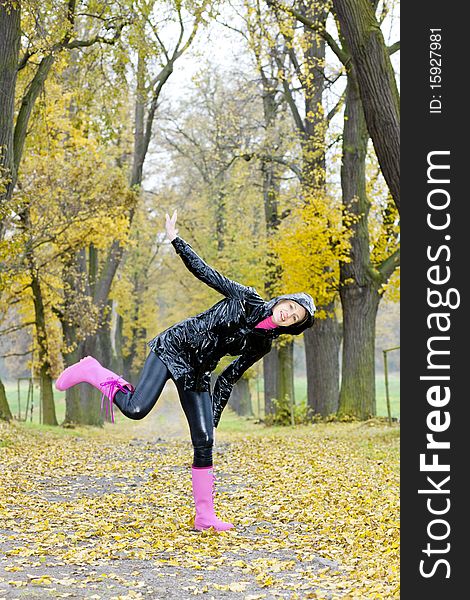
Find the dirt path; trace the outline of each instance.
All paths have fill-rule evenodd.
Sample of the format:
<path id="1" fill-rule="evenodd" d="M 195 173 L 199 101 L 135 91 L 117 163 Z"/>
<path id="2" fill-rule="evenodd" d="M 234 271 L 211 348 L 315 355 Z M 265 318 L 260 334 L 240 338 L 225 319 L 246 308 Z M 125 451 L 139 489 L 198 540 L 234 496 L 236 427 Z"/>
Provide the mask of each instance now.
<path id="1" fill-rule="evenodd" d="M 72 432 L 65 438 L 48 434 L 19 432 L 18 427 L 7 430 L 0 456 L 3 468 L 4 501 L 0 503 L 0 598 L 87 598 L 91 599 L 172 598 L 183 600 L 202 594 L 207 598 L 241 598 L 248 600 L 279 598 L 361 598 L 348 587 L 349 568 L 316 547 L 313 533 L 319 526 L 316 518 L 309 516 L 308 507 L 295 508 L 293 500 L 303 502 L 302 489 L 283 488 L 282 477 L 258 465 L 270 444 L 264 440 L 240 439 L 221 435 L 216 447 L 217 485 L 216 506 L 220 517 L 233 520 L 236 529 L 221 534 L 192 531 L 193 508 L 190 487 L 191 444 L 182 412 L 170 391 L 152 414 L 142 422 L 132 422 L 119 418 L 116 427 L 108 426 L 96 436 L 77 435 Z M 253 451 L 254 465 L 246 464 L 246 452 Z M 299 449 L 304 445 L 301 440 L 293 444 Z"/>

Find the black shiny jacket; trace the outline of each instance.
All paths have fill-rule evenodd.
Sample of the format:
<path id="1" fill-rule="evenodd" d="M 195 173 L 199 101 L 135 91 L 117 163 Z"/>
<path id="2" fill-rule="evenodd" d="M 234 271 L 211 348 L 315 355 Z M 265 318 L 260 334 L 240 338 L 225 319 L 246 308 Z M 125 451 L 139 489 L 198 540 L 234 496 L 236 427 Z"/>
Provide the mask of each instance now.
<path id="1" fill-rule="evenodd" d="M 223 355 L 239 356 L 217 378 L 212 395 L 214 426 L 218 425 L 221 414 L 228 401 L 233 386 L 246 370 L 270 351 L 273 339 L 281 334 L 299 334 L 313 325 L 315 308 L 312 297 L 304 293 L 289 294 L 277 297 L 267 302 L 262 299 L 254 288 L 242 285 L 225 277 L 204 262 L 184 240 L 178 237 L 171 242 L 186 266 L 197 278 L 222 294 L 224 298 L 206 311 L 175 324 L 158 335 L 148 344 L 168 368 L 175 380 L 182 380 L 184 388 L 197 391 L 210 391 L 210 377 Z M 260 321 L 271 315 L 273 306 L 283 299 L 295 300 L 307 310 L 307 317 L 303 322 L 287 327 L 279 327 L 268 330 L 254 328 Z"/>

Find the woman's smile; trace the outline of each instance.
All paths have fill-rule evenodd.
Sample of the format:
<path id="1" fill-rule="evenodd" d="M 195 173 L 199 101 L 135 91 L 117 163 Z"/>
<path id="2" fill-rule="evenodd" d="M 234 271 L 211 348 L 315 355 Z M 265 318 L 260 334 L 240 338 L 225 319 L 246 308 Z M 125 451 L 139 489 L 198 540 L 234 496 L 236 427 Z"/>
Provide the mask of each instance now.
<path id="1" fill-rule="evenodd" d="M 282 300 L 273 307 L 273 321 L 276 325 L 285 326 L 290 326 L 303 320 L 307 314 L 305 308 L 300 305 L 296 302 L 292 300 Z"/>

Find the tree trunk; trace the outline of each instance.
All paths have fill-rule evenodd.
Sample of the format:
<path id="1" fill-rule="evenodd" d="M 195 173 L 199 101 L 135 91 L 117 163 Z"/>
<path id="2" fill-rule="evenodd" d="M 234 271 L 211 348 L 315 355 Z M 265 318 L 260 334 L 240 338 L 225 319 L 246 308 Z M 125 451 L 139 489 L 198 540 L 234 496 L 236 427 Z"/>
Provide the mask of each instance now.
<path id="1" fill-rule="evenodd" d="M 141 185 L 143 172 L 143 166 L 145 158 L 145 109 L 147 101 L 145 87 L 145 76 L 146 68 L 144 51 L 140 50 L 138 54 L 137 73 L 137 80 L 135 101 L 134 124 L 134 146 L 132 168 L 130 182 L 130 187 Z"/>
<path id="2" fill-rule="evenodd" d="M 124 337 L 123 333 L 124 321 L 122 315 L 116 314 L 116 324 L 114 334 L 115 356 L 115 363 L 112 367 L 121 373 L 126 380 L 130 381 L 132 365 L 132 356 L 124 357 L 123 352 Z"/>
<path id="3" fill-rule="evenodd" d="M 234 386 L 230 399 L 230 405 L 239 416 L 253 416 L 249 379 L 242 377 Z"/>
<path id="4" fill-rule="evenodd" d="M 278 385 L 279 363 L 279 348 L 274 344 L 272 348 L 268 354 L 264 356 L 263 361 L 264 391 L 265 421 L 270 422 L 275 414 L 275 406 L 273 400 L 278 398 Z"/>
<path id="5" fill-rule="evenodd" d="M 342 377 L 338 416 L 353 416 L 360 419 L 365 419 L 375 414 L 375 320 L 380 299 L 376 280 L 371 276 L 370 247 L 368 225 L 368 218 L 370 206 L 366 191 L 366 172 L 365 168 L 368 138 L 368 134 L 354 68 L 351 68 L 348 74 L 343 134 L 343 152 L 341 174 L 343 211 L 347 216 L 354 215 L 355 219 L 351 225 L 352 234 L 350 240 L 351 245 L 350 262 L 340 264 L 340 294 L 343 312 L 343 344 Z"/>
<path id="6" fill-rule="evenodd" d="M 277 400 L 290 405 L 290 403 L 295 403 L 294 380 L 293 341 L 290 341 L 281 345 L 279 349 L 278 393 Z"/>
<path id="7" fill-rule="evenodd" d="M 317 319 L 313 328 L 304 331 L 307 375 L 307 404 L 314 414 L 318 414 L 325 417 L 337 411 L 339 396 L 339 350 L 341 339 L 340 328 L 335 318 Z"/>
<path id="8" fill-rule="evenodd" d="M 102 270 L 99 269 L 99 251 L 91 244 L 88 248 L 88 260 L 80 258 L 80 270 L 85 279 L 88 293 L 92 296 L 94 305 L 98 306 L 100 310 L 100 324 L 96 333 L 89 337 L 81 344 L 78 360 L 88 355 L 95 357 L 107 368 L 111 368 L 116 365 L 117 359 L 112 352 L 111 335 L 109 324 L 109 293 L 117 270 L 121 262 L 124 250 L 118 241 L 113 241 L 104 262 Z M 100 409 L 99 392 L 87 384 L 79 385 L 80 407 L 77 402 L 77 392 L 68 390 L 66 394 L 67 412 L 67 419 L 84 424 L 102 426 L 103 420 Z M 140 87 L 137 92 L 136 111 L 136 121 L 134 145 L 134 157 L 130 181 L 130 188 L 140 184 L 145 153 L 143 148 L 144 108 Z M 131 207 L 128 221 L 132 222 L 135 207 Z M 141 77 L 143 63 L 139 62 L 138 72 Z M 78 291 L 76 286 L 72 284 L 72 289 Z"/>
<path id="9" fill-rule="evenodd" d="M 90 355 L 94 357 L 101 363 L 103 367 L 110 369 L 113 362 L 113 356 L 111 342 L 111 337 L 109 321 L 110 313 L 106 313 L 105 320 L 94 336 L 87 337 L 83 345 L 83 356 Z M 100 403 L 101 391 L 88 384 L 83 384 L 80 391 L 82 408 L 85 424 L 99 426 L 103 425 L 104 416 L 101 412 Z"/>
<path id="10" fill-rule="evenodd" d="M 80 392 L 80 386 L 74 386 L 66 391 L 66 409 L 64 423 L 69 424 L 84 424 L 86 421 L 83 414 L 81 397 Z"/>
<path id="11" fill-rule="evenodd" d="M 119 356 L 115 358 L 115 362 L 122 361 L 123 369 L 117 369 L 117 371 L 130 381 L 136 381 L 143 366 L 143 361 L 147 357 L 142 358 L 139 351 L 142 345 L 145 344 L 147 333 L 146 329 L 140 326 L 142 303 L 148 289 L 148 280 L 146 276 L 147 270 L 142 270 L 136 269 L 133 279 L 133 286 L 130 292 L 133 298 L 132 313 L 129 319 L 131 323 L 130 338 L 131 344 L 127 356 Z M 124 324 L 122 317 L 119 317 L 118 324 L 121 326 L 120 335 L 122 339 L 122 328 Z"/>
<path id="12" fill-rule="evenodd" d="M 261 166 L 263 193 L 263 202 L 266 226 L 266 231 L 268 240 L 275 235 L 280 223 L 278 211 L 278 198 L 280 187 L 279 179 L 276 175 L 275 167 L 272 160 L 261 160 Z M 280 395 L 279 386 L 279 372 L 283 367 L 279 352 L 278 344 L 273 344 L 271 351 L 263 358 L 265 420 L 269 422 L 274 416 L 276 409 L 273 399 L 278 399 Z M 277 106 L 275 97 L 277 86 L 266 77 L 262 68 L 260 71 L 263 88 L 263 107 L 265 126 L 267 133 L 271 133 L 276 120 Z M 267 297 L 273 297 L 281 275 L 278 258 L 268 249 L 266 260 L 267 275 L 264 286 Z M 277 153 L 275 149 L 267 148 L 266 152 L 268 156 Z"/>
<path id="13" fill-rule="evenodd" d="M 71 257 L 69 263 L 65 266 L 63 275 L 65 292 L 64 315 L 61 319 L 65 345 L 73 351 L 64 354 L 65 367 L 74 364 L 84 357 L 90 355 L 98 359 L 105 367 L 110 368 L 109 358 L 112 353 L 110 346 L 110 337 L 107 323 L 110 316 L 109 311 L 103 308 L 100 317 L 101 327 L 91 334 L 85 331 L 80 331 L 78 323 L 71 322 L 67 316 L 69 312 L 69 307 L 73 307 L 76 294 L 90 297 L 101 292 L 96 288 L 99 284 L 97 278 L 98 270 L 98 250 L 91 245 L 87 252 L 83 249 L 78 254 Z M 65 422 L 71 423 L 102 426 L 103 422 L 99 404 L 100 392 L 88 384 L 81 384 L 66 390 L 66 413 Z M 76 306 L 70 313 L 74 315 L 77 311 Z M 104 326 L 101 321 L 108 319 Z"/>
<path id="14" fill-rule="evenodd" d="M 53 389 L 53 381 L 50 372 L 50 366 L 48 362 L 44 364 L 41 364 L 39 372 L 40 388 L 40 401 L 42 408 L 42 424 L 58 426 L 55 408 Z"/>
<path id="15" fill-rule="evenodd" d="M 279 348 L 277 344 L 273 344 L 271 351 L 263 358 L 265 419 L 270 420 L 277 410 L 272 400 L 280 398 L 279 381 L 279 374 L 284 365 L 280 358 Z M 263 196 L 267 234 L 268 239 L 275 234 L 279 225 L 279 220 L 277 206 L 277 199 L 279 191 L 279 182 L 275 175 L 273 161 L 262 161 L 261 168 L 263 179 Z M 272 297 L 281 274 L 278 265 L 279 263 L 276 256 L 268 249 L 266 261 L 267 275 L 264 288 L 267 296 Z M 274 118 L 272 114 L 266 114 L 267 106 L 265 100 L 265 120 L 269 125 Z"/>
<path id="16" fill-rule="evenodd" d="M 325 194 L 326 178 L 326 143 L 325 139 L 327 126 L 323 104 L 323 96 L 325 81 L 325 42 L 318 34 L 305 27 L 305 36 L 307 43 L 304 52 L 304 58 L 306 62 L 306 71 L 303 85 L 306 117 L 305 122 L 303 150 L 302 185 L 307 203 L 318 194 Z M 307 403 L 313 413 L 326 416 L 337 411 L 339 397 L 339 352 L 341 333 L 335 316 L 324 319 L 317 319 L 313 328 L 304 332 L 307 372 Z M 321 7 L 301 4 L 301 13 L 322 28 L 326 26 L 328 12 L 325 6 Z M 316 307 L 334 315 L 334 301 L 330 305 Z"/>
<path id="17" fill-rule="evenodd" d="M 43 418 L 43 423 L 49 425 L 58 425 L 56 416 L 52 384 L 52 381 L 48 349 L 45 309 L 39 277 L 34 265 L 30 264 L 31 287 L 35 312 L 35 322 L 38 347 L 39 378 L 40 380 L 40 400 L 42 404 Z"/>
<path id="18" fill-rule="evenodd" d="M 9 421 L 13 418 L 8 402 L 4 385 L 0 379 L 0 420 Z M 2 18 L 1 16 L 0 14 L 0 18 Z"/>
<path id="19" fill-rule="evenodd" d="M 97 333 L 99 350 L 98 351 L 100 362 L 107 368 L 112 370 L 113 365 L 116 361 L 114 355 L 111 338 L 111 309 L 112 303 L 108 300 L 105 312 L 105 318 L 104 322 Z"/>
<path id="20" fill-rule="evenodd" d="M 80 384 L 80 400 L 83 419 L 82 423 L 89 425 L 102 427 L 104 419 L 101 413 L 100 402 L 101 395 L 99 391 L 89 384 Z M 108 368 L 109 363 L 107 364 L 101 359 L 100 337 L 100 333 L 86 339 L 83 348 L 83 356 L 91 355 L 96 358 L 104 367 Z"/>
<path id="21" fill-rule="evenodd" d="M 84 423 L 83 417 L 83 413 L 80 400 L 80 389 L 77 385 L 66 390 L 65 395 L 65 423 L 80 424 Z M 64 338 L 65 342 L 68 347 L 74 347 L 77 338 L 76 327 L 68 322 L 67 318 L 61 319 Z M 65 369 L 78 361 L 83 357 L 80 346 L 78 344 L 74 350 L 63 355 Z M 65 312 L 67 315 L 67 292 L 65 295 Z"/>
<path id="22" fill-rule="evenodd" d="M 383 174 L 398 210 L 400 210 L 400 144 L 399 95 L 389 54 L 378 22 L 374 13 L 374 5 L 368 0 L 332 0 L 340 26 L 341 33 L 351 54 L 368 129 Z"/>
<path id="23" fill-rule="evenodd" d="M 76 301 L 75 295 L 91 295 L 94 282 L 95 269 L 97 268 L 95 250 L 90 246 L 87 253 L 84 249 L 70 256 L 63 269 L 64 293 L 64 308 L 61 320 L 63 335 L 66 347 L 71 350 L 63 354 L 65 368 L 76 363 L 85 356 L 84 343 L 83 339 L 85 334 L 79 330 L 79 323 L 75 322 L 77 309 L 73 306 Z M 65 398 L 66 409 L 64 422 L 74 424 L 89 424 L 85 406 L 82 402 L 82 390 L 85 386 L 79 385 L 66 389 Z"/>
<path id="24" fill-rule="evenodd" d="M 341 292 L 343 303 L 343 323 L 344 331 L 341 393 L 338 413 L 338 417 L 352 416 L 364 420 L 376 414 L 375 380 L 375 332 L 376 318 L 380 297 L 377 291 L 371 286 L 348 285 Z"/>
<path id="25" fill-rule="evenodd" d="M 303 157 L 302 182 L 308 199 L 309 195 L 314 197 L 317 190 L 323 193 L 326 181 L 326 167 L 325 140 L 327 125 L 324 112 L 323 97 L 325 82 L 325 43 L 324 39 L 308 27 L 304 27 L 304 34 L 306 41 L 304 52 L 305 72 L 303 84 L 305 108 L 305 125 L 303 147 Z M 328 12 L 324 5 L 310 4 L 305 5 L 301 2 L 301 14 L 314 21 L 321 27 L 325 28 Z"/>
<path id="26" fill-rule="evenodd" d="M 375 327 L 377 311 L 381 297 L 379 293 L 381 286 L 390 276 L 396 267 L 394 255 L 390 256 L 381 266 L 374 268 L 371 262 L 368 218 L 370 205 L 366 191 L 366 161 L 368 134 L 354 67 L 349 70 L 346 98 L 345 117 L 343 133 L 343 153 L 341 175 L 343 210 L 348 216 L 352 214 L 355 218 L 351 226 L 351 243 L 350 262 L 340 264 L 340 276 L 341 280 L 340 293 L 343 311 L 343 352 L 340 402 L 338 412 L 339 416 L 352 416 L 365 420 L 376 413 L 375 381 Z"/>
<path id="27" fill-rule="evenodd" d="M 15 3 L 8 0 L 0 0 L 0 88 L 1 92 L 0 99 L 0 183 L 3 178 L 6 185 L 3 191 L 0 184 L 0 203 L 4 203 L 11 197 L 12 189 L 11 181 L 14 177 L 15 168 L 14 164 L 13 143 L 15 100 L 15 94 L 19 57 L 21 33 L 21 6 L 19 1 Z M 0 240 L 4 237 L 4 222 L 0 221 Z"/>

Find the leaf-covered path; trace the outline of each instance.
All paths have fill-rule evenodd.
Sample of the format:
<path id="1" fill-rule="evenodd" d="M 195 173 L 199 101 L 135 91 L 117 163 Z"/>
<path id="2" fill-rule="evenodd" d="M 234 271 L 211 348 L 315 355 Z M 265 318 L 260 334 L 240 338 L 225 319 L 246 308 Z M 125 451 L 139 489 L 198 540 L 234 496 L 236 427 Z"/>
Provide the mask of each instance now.
<path id="1" fill-rule="evenodd" d="M 247 600 L 278 598 L 398 598 L 398 431 L 379 424 L 335 424 L 270 430 L 248 423 L 247 432 L 227 431 L 218 433 L 215 457 L 217 480 L 216 508 L 219 516 L 235 523 L 235 529 L 220 534 L 192 531 L 193 512 L 190 476 L 191 449 L 186 431 L 159 427 L 166 437 L 155 438 L 156 420 L 164 418 L 164 412 L 137 423 L 119 418 L 117 426 L 106 425 L 103 430 L 53 430 L 27 428 L 23 425 L 0 424 L 0 598 L 87 598 L 92 599 L 169 598 L 186 599 L 203 593 L 206 598 L 238 598 Z"/>

